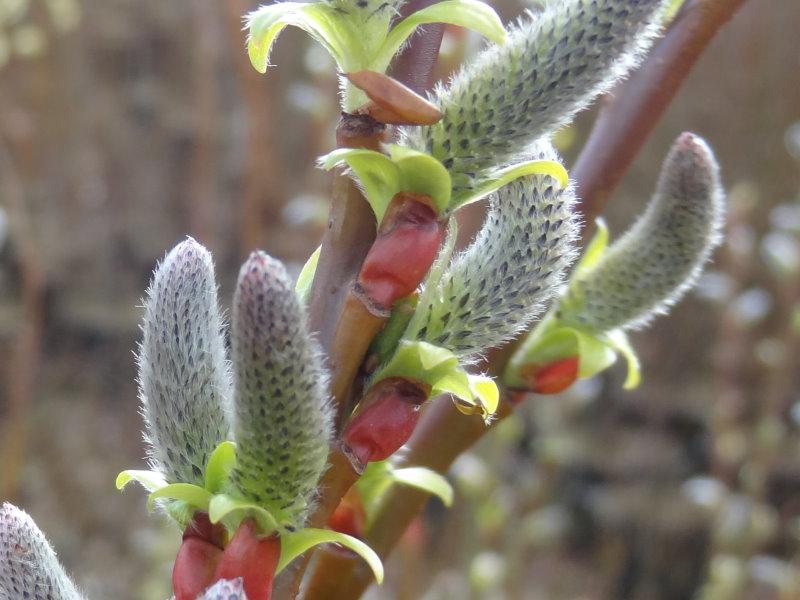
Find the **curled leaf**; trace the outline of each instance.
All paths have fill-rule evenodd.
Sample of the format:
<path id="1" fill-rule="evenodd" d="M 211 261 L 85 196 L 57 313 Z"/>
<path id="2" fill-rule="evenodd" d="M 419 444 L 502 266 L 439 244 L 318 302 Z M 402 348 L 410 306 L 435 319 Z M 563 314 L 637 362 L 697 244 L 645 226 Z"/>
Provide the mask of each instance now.
<path id="1" fill-rule="evenodd" d="M 323 3 L 280 2 L 275 4 L 262 6 L 248 15 L 246 19 L 246 28 L 249 32 L 247 47 L 249 58 L 254 68 L 261 73 L 265 73 L 269 64 L 269 57 L 273 43 L 284 28 L 291 25 L 304 30 L 326 49 L 343 71 L 347 70 L 348 63 L 353 61 L 353 51 L 361 46 L 356 32 L 351 30 L 346 20 L 339 17 L 334 8 Z"/>
<path id="2" fill-rule="evenodd" d="M 160 472 L 149 470 L 124 470 L 117 476 L 115 484 L 118 490 L 122 490 L 129 483 L 134 481 L 140 484 L 149 492 L 155 491 L 167 485 L 167 481 Z"/>
<path id="3" fill-rule="evenodd" d="M 211 497 L 208 507 L 208 512 L 211 523 L 224 523 L 234 529 L 247 517 L 254 517 L 262 534 L 267 534 L 278 529 L 278 524 L 274 516 L 264 508 L 254 503 L 232 497 L 226 494 L 218 494 Z"/>
<path id="4" fill-rule="evenodd" d="M 506 37 L 506 31 L 498 15 L 488 4 L 474 0 L 447 0 L 430 5 L 412 14 L 396 24 L 387 37 L 383 45 L 372 62 L 372 69 L 381 72 L 385 71 L 393 57 L 418 26 L 433 23 L 443 23 L 467 28 L 475 31 L 495 42 L 502 44 Z"/>
<path id="5" fill-rule="evenodd" d="M 365 560 L 372 570 L 376 580 L 379 584 L 383 582 L 384 572 L 382 563 L 378 555 L 365 543 L 351 536 L 327 529 L 306 528 L 295 532 L 283 534 L 281 538 L 281 554 L 276 571 L 277 575 L 295 558 L 314 546 L 325 543 L 337 543 L 355 552 Z"/>
<path id="6" fill-rule="evenodd" d="M 551 160 L 533 160 L 497 170 L 478 180 L 474 186 L 460 191 L 454 194 L 448 208 L 452 211 L 460 207 L 478 200 L 494 192 L 517 179 L 530 175 L 548 175 L 554 178 L 563 190 L 568 184 L 568 173 L 561 163 Z"/>

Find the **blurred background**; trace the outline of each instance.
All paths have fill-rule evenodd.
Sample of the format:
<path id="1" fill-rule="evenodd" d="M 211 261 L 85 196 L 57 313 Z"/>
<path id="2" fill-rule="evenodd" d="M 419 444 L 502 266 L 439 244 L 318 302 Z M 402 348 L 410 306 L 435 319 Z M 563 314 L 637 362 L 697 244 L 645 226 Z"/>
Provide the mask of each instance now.
<path id="1" fill-rule="evenodd" d="M 133 353 L 137 341 L 140 300 L 156 261 L 187 233 L 195 236 L 215 254 L 223 303 L 228 304 L 239 262 L 257 246 L 299 268 L 318 243 L 324 226 L 329 176 L 314 168 L 314 158 L 332 148 L 338 109 L 333 65 L 323 51 L 293 29 L 279 38 L 267 77 L 256 74 L 245 57 L 241 16 L 258 3 L 241 0 L 0 0 L 0 499 L 11 499 L 33 515 L 89 597 L 152 600 L 169 596 L 169 574 L 180 535 L 165 522 L 148 517 L 140 490 L 118 493 L 112 484 L 120 469 L 144 467 Z M 800 1 L 749 0 L 734 20 L 720 32 L 658 126 L 606 211 L 613 232 L 619 233 L 644 206 L 669 143 L 684 129 L 703 135 L 718 153 L 731 202 L 727 238 L 696 292 L 647 331 L 633 335 L 643 362 L 644 383 L 634 393 L 621 391 L 621 366 L 558 397 L 534 397 L 452 469 L 458 500 L 449 512 L 435 502 L 407 534 L 389 566 L 389 582 L 369 592 L 372 599 L 800 599 L 800 86 Z M 443 45 L 440 78 L 480 47 L 479 39 L 450 30 Z M 592 125 L 591 110 L 557 138 L 568 161 L 573 161 Z M 527 7 L 514 0 L 493 3 L 506 21 Z"/>

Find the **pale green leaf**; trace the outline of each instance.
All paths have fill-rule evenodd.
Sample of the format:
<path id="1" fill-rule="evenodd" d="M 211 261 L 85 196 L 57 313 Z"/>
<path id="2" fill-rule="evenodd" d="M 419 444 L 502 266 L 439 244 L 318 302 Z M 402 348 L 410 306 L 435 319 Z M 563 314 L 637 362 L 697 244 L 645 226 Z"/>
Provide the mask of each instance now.
<path id="1" fill-rule="evenodd" d="M 281 572 L 293 560 L 314 546 L 325 543 L 337 543 L 353 551 L 363 558 L 371 568 L 378 583 L 382 583 L 384 575 L 383 566 L 379 557 L 367 544 L 351 536 L 334 531 L 325 529 L 306 528 L 295 532 L 281 534 L 281 553 L 277 567 L 276 574 Z"/>
<path id="2" fill-rule="evenodd" d="M 448 361 L 452 363 L 455 357 L 450 350 L 425 342 L 417 342 L 416 346 L 421 366 L 423 370 L 430 371 L 438 367 Z"/>
<path id="3" fill-rule="evenodd" d="M 423 467 L 405 467 L 407 468 L 392 469 L 390 475 L 394 481 L 400 484 L 416 488 L 429 493 L 441 499 L 445 506 L 450 507 L 453 502 L 454 493 L 452 487 L 445 477 L 438 473 L 430 469 Z"/>
<path id="4" fill-rule="evenodd" d="M 196 485 L 184 483 L 173 483 L 162 487 L 152 492 L 148 497 L 147 504 L 148 510 L 152 510 L 157 499 L 167 499 L 180 501 L 198 510 L 207 510 L 212 495 L 208 490 Z"/>
<path id="5" fill-rule="evenodd" d="M 444 212 L 450 201 L 452 185 L 449 173 L 442 163 L 428 154 L 397 145 L 389 145 L 388 149 L 391 160 L 396 164 L 400 172 L 400 190 L 414 192 L 427 195 L 432 199 L 438 213 Z"/>
<path id="6" fill-rule="evenodd" d="M 285 27 L 292 25 L 304 30 L 326 49 L 334 59 L 342 72 L 350 70 L 350 66 L 364 61 L 364 51 L 357 32 L 353 31 L 347 20 L 342 18 L 332 6 L 322 3 L 282 2 L 261 7 L 247 16 L 248 42 L 248 55 L 255 69 L 261 73 L 265 73 L 268 66 L 271 49 L 276 38 Z"/>
<path id="7" fill-rule="evenodd" d="M 267 534 L 278 529 L 277 521 L 271 513 L 259 505 L 224 494 L 217 494 L 211 498 L 208 508 L 209 518 L 212 523 L 223 522 L 232 529 L 236 528 L 241 521 L 248 517 L 254 517 L 262 534 Z"/>
<path id="8" fill-rule="evenodd" d="M 383 45 L 372 62 L 373 66 L 372 70 L 384 72 L 394 56 L 418 26 L 431 23 L 442 23 L 454 25 L 474 30 L 496 43 L 503 43 L 506 38 L 506 31 L 496 12 L 487 4 L 474 0 L 447 0 L 430 5 L 412 14 L 396 24 L 387 37 Z"/>
<path id="9" fill-rule="evenodd" d="M 445 394 L 450 394 L 472 403 L 473 393 L 471 388 L 468 374 L 462 370 L 453 370 L 438 379 L 432 387 L 431 395 L 434 396 Z"/>
<path id="10" fill-rule="evenodd" d="M 483 409 L 484 419 L 488 419 L 488 417 L 496 412 L 499 404 L 499 390 L 494 380 L 490 377 L 483 375 L 469 374 L 469 384 L 474 397 L 478 399 Z"/>
<path id="11" fill-rule="evenodd" d="M 641 371 L 639 359 L 628 338 L 623 330 L 617 329 L 604 334 L 610 341 L 615 349 L 621 353 L 626 360 L 627 364 L 627 376 L 623 385 L 624 389 L 632 389 L 639 386 L 641 379 Z"/>
<path id="12" fill-rule="evenodd" d="M 608 344 L 605 340 L 589 333 L 572 328 L 565 328 L 565 331 L 571 332 L 575 337 L 578 347 L 579 364 L 578 373 L 578 378 L 588 378 L 603 371 L 616 362 L 616 353 Z"/>
<path id="13" fill-rule="evenodd" d="M 116 479 L 116 486 L 118 490 L 122 490 L 129 482 L 134 481 L 142 485 L 148 492 L 152 492 L 168 485 L 168 483 L 164 477 L 160 472 L 149 470 L 126 470 L 119 473 Z"/>
<path id="14" fill-rule="evenodd" d="M 367 198 L 376 216 L 376 220 L 380 223 L 391 200 L 401 189 L 401 178 L 399 169 L 388 156 L 375 151 L 364 149 L 345 149 L 336 150 L 320 158 L 320 164 L 324 169 L 329 170 L 335 166 L 344 163 L 350 167 L 363 187 Z"/>
<path id="15" fill-rule="evenodd" d="M 450 210 L 454 210 L 460 207 L 478 200 L 494 192 L 500 188 L 522 177 L 532 175 L 547 175 L 553 177 L 563 190 L 568 184 L 568 173 L 561 163 L 548 160 L 535 160 L 504 168 L 491 173 L 479 180 L 473 188 L 464 190 L 453 195 L 450 204 Z"/>
<path id="16" fill-rule="evenodd" d="M 307 304 L 321 251 L 320 245 L 312 254 L 302 268 L 295 286 L 295 290 L 299 300 L 303 304 Z"/>
<path id="17" fill-rule="evenodd" d="M 205 488 L 212 493 L 218 493 L 223 490 L 236 463 L 236 446 L 234 442 L 230 441 L 224 441 L 217 446 L 210 456 L 207 463 L 205 474 Z"/>
<path id="18" fill-rule="evenodd" d="M 609 231 L 605 222 L 602 218 L 598 218 L 595 222 L 597 231 L 590 242 L 576 266 L 573 277 L 577 277 L 591 270 L 598 262 L 604 253 L 608 245 L 609 239 Z"/>

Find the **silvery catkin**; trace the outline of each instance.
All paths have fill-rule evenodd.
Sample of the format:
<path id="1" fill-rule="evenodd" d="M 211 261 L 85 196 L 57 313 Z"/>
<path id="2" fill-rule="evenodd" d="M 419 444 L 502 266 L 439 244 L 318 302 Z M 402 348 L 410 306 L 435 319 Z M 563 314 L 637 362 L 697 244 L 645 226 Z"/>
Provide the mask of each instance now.
<path id="1" fill-rule="evenodd" d="M 407 145 L 428 152 L 443 162 L 451 173 L 455 190 L 470 189 L 481 170 L 515 161 L 536 140 L 552 133 L 628 72 L 638 61 L 656 35 L 664 0 L 563 0 L 549 3 L 542 13 L 525 17 L 511 28 L 505 45 L 489 47 L 462 68 L 447 86 L 438 86 L 433 99 L 445 116 L 435 125 L 407 130 Z"/>
<path id="2" fill-rule="evenodd" d="M 28 514 L 9 503 L 4 503 L 0 509 L 0 600 L 80 600 L 82 597 L 58 561 L 55 553 L 42 532 Z"/>
<path id="3" fill-rule="evenodd" d="M 418 307 L 417 311 L 425 311 L 421 329 L 411 333 L 414 338 L 449 348 L 460 357 L 474 355 L 509 340 L 527 326 L 559 290 L 566 270 L 575 258 L 575 244 L 578 233 L 578 221 L 574 212 L 574 192 L 572 185 L 562 190 L 553 178 L 543 175 L 530 175 L 503 186 L 492 199 L 484 225 L 476 238 L 466 250 L 455 258 L 443 276 L 429 302 Z M 558 156 L 549 144 L 540 143 L 538 152 L 529 158 L 555 160 Z"/>
<path id="4" fill-rule="evenodd" d="M 197 600 L 248 600 L 244 590 L 242 577 L 232 580 L 220 579 L 205 591 L 202 596 L 198 597 Z"/>
<path id="5" fill-rule="evenodd" d="M 645 212 L 619 240 L 611 246 L 594 267 L 574 280 L 562 301 L 558 316 L 566 322 L 574 322 L 601 331 L 642 326 L 655 314 L 663 313 L 693 285 L 714 248 L 718 245 L 724 218 L 724 197 L 717 163 L 710 149 L 702 139 L 690 133 L 684 133 L 674 143 L 663 165 L 655 193 Z"/>
<path id="6" fill-rule="evenodd" d="M 237 465 L 232 476 L 233 485 L 243 496 L 265 507 L 286 526 L 301 526 L 314 495 L 318 480 L 325 467 L 332 428 L 332 413 L 327 394 L 327 376 L 322 364 L 321 354 L 306 325 L 305 316 L 283 264 L 262 252 L 254 252 L 241 268 L 234 300 L 232 327 L 232 347 L 234 368 L 235 408 L 234 432 L 237 445 Z"/>
<path id="7" fill-rule="evenodd" d="M 138 380 L 143 413 L 153 468 L 161 472 L 170 483 L 181 482 L 203 486 L 206 462 L 211 452 L 229 436 L 230 375 L 225 356 L 224 339 L 221 331 L 223 324 L 217 301 L 217 291 L 211 254 L 201 245 L 190 237 L 170 251 L 156 269 L 147 294 L 142 328 L 143 336 L 137 358 L 139 371 Z"/>

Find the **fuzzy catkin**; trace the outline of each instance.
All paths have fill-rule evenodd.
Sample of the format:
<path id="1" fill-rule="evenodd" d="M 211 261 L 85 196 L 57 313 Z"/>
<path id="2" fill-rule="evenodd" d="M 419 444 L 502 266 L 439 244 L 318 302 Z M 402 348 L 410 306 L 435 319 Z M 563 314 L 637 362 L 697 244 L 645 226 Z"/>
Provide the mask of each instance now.
<path id="1" fill-rule="evenodd" d="M 710 149 L 702 139 L 690 133 L 683 133 L 673 145 L 663 165 L 655 193 L 645 212 L 622 238 L 613 244 L 592 269 L 574 280 L 561 304 L 559 318 L 605 332 L 620 327 L 627 329 L 643 325 L 654 315 L 666 312 L 693 285 L 714 248 L 719 244 L 724 217 L 724 197 L 717 163 Z"/>
<path id="2" fill-rule="evenodd" d="M 575 258 L 575 244 L 578 233 L 578 220 L 573 210 L 574 196 L 572 185 L 562 190 L 553 178 L 543 175 L 532 175 L 517 180 L 501 188 L 493 198 L 483 227 L 471 245 L 455 259 L 446 271 L 429 303 L 416 309 L 424 312 L 423 327 L 413 335 L 417 339 L 448 348 L 461 357 L 473 356 L 513 338 L 540 313 L 544 306 L 559 290 L 566 270 Z M 554 160 L 558 156 L 549 144 L 541 143 L 539 151 L 530 158 Z"/>
<path id="3" fill-rule="evenodd" d="M 80 600 L 82 597 L 58 561 L 55 553 L 42 532 L 28 514 L 9 503 L 4 503 L 0 509 L 0 600 Z"/>
<path id="4" fill-rule="evenodd" d="M 217 301 L 217 291 L 211 254 L 201 245 L 190 237 L 169 252 L 156 270 L 147 293 L 142 331 L 143 335 L 137 358 L 139 370 L 138 381 L 152 467 L 163 474 L 170 483 L 190 483 L 202 486 L 207 459 L 219 443 L 227 439 L 229 431 L 230 373 L 226 359 L 222 329 L 223 324 Z"/>
<path id="5" fill-rule="evenodd" d="M 455 190 L 471 189 L 482 170 L 514 161 L 535 140 L 550 135 L 635 66 L 656 35 L 664 0 L 565 0 L 550 3 L 542 13 L 525 17 L 512 27 L 505 45 L 490 47 L 464 66 L 448 85 L 437 87 L 433 98 L 445 115 L 434 125 L 407 130 L 407 143 L 438 158 L 451 173 Z"/>
<path id="6" fill-rule="evenodd" d="M 248 600 L 244 590 L 242 577 L 234 580 L 227 580 L 223 579 L 219 580 L 206 590 L 203 595 L 198 597 L 197 600 Z"/>
<path id="7" fill-rule="evenodd" d="M 321 354 L 306 325 L 305 316 L 283 265 L 263 252 L 254 252 L 241 269 L 234 300 L 232 330 L 232 349 L 234 361 L 235 414 L 234 429 L 237 446 L 237 464 L 231 480 L 241 494 L 270 510 L 284 525 L 297 527 L 302 524 L 315 492 L 317 483 L 325 467 L 332 428 L 332 413 L 327 394 L 327 376 L 322 364 Z"/>

